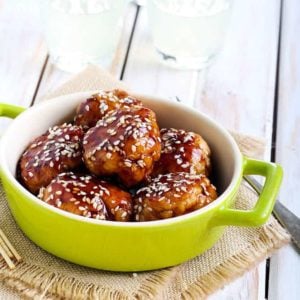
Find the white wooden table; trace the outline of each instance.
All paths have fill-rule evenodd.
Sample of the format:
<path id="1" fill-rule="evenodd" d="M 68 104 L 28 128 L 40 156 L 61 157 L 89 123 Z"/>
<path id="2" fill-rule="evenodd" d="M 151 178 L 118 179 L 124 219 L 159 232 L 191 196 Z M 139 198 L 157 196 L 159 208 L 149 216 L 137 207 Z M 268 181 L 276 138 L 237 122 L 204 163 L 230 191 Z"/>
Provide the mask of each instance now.
<path id="1" fill-rule="evenodd" d="M 211 116 L 229 129 L 264 138 L 268 145 L 264 158 L 281 163 L 285 171 L 283 186 L 280 195 L 280 200 L 296 214 L 300 216 L 300 207 L 298 194 L 300 181 L 300 101 L 300 2 L 296 0 L 244 0 L 235 2 L 230 30 L 223 53 L 219 56 L 211 68 L 205 71 L 177 71 L 163 66 L 157 58 L 152 46 L 145 8 L 131 4 L 126 12 L 124 29 L 117 52 L 108 69 L 115 76 L 124 80 L 137 92 L 156 94 L 171 98 L 177 97 Z M 50 63 L 41 28 L 37 1 L 31 0 L 1 0 L 0 5 L 0 101 L 31 107 L 42 96 L 73 76 L 57 69 Z M 289 246 L 280 251 L 271 258 L 212 296 L 209 299 L 252 299 L 293 300 L 300 299 L 300 256 Z M 1 134 L 10 121 L 1 120 Z"/>

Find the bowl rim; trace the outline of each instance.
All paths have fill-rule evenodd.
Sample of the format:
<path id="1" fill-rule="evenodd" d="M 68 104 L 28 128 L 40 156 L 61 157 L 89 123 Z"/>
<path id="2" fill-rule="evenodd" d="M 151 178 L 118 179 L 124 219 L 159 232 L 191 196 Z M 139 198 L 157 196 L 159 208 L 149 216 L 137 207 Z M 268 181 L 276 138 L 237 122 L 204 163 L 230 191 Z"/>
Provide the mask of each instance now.
<path id="1" fill-rule="evenodd" d="M 159 220 L 139 222 L 122 222 L 106 220 L 98 220 L 77 215 L 52 206 L 42 201 L 36 196 L 29 192 L 16 178 L 9 169 L 5 156 L 6 142 L 9 135 L 16 125 L 29 115 L 34 114 L 50 106 L 54 106 L 61 103 L 63 101 L 72 101 L 71 99 L 79 97 L 85 97 L 99 92 L 100 89 L 90 91 L 73 93 L 56 97 L 50 98 L 35 105 L 28 108 L 18 116 L 15 119 L 5 131 L 1 138 L 0 147 L 0 161 L 1 177 L 4 175 L 14 187 L 16 189 L 26 197 L 26 199 L 43 208 L 61 216 L 66 218 L 85 223 L 93 224 L 97 226 L 101 226 L 135 228 L 141 228 L 163 226 L 163 225 L 167 226 L 175 223 L 182 222 L 192 219 L 201 215 L 208 211 L 213 209 L 221 204 L 236 188 L 241 177 L 243 157 L 235 141 L 228 131 L 224 127 L 207 115 L 183 103 L 169 100 L 164 97 L 138 93 L 129 93 L 133 96 L 142 100 L 147 99 L 172 105 L 178 109 L 183 110 L 187 113 L 191 113 L 196 114 L 221 132 L 229 141 L 233 150 L 236 161 L 234 168 L 234 172 L 232 177 L 230 183 L 222 194 L 214 201 L 200 209 L 183 215 L 171 218 Z"/>

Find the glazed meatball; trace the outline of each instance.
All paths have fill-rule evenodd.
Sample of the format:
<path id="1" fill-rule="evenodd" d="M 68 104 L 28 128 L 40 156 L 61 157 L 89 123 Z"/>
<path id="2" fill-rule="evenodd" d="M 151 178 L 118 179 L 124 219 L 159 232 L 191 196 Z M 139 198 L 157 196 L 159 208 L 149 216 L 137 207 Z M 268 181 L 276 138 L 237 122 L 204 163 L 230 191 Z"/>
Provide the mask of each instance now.
<path id="1" fill-rule="evenodd" d="M 46 188 L 41 188 L 39 195 L 39 198 L 51 205 L 72 213 L 86 217 L 103 220 L 125 221 L 129 221 L 132 215 L 132 202 L 131 195 L 118 187 L 99 179 L 89 175 L 75 174 L 71 172 L 59 174 Z"/>
<path id="2" fill-rule="evenodd" d="M 133 106 L 142 106 L 142 102 L 127 94 L 127 92 L 120 90 L 114 90 L 112 91 L 101 91 L 85 101 L 78 106 L 75 118 L 74 120 L 76 125 L 82 126 L 84 130 L 88 129 L 95 126 L 98 120 L 102 119 L 107 113 L 113 110 L 123 108 L 129 108 Z"/>
<path id="3" fill-rule="evenodd" d="M 180 172 L 185 172 L 193 174 L 202 174 L 209 175 L 211 167 L 210 156 L 210 149 L 205 140 L 199 135 L 193 132 L 188 132 L 184 130 L 180 129 L 168 128 L 170 129 L 163 128 L 161 131 L 162 148 L 160 160 L 155 164 L 153 174 L 154 177 L 161 174 Z"/>
<path id="4" fill-rule="evenodd" d="M 137 191 L 134 201 L 134 215 L 136 221 L 149 221 L 170 218 L 188 213 L 194 211 L 203 207 L 215 200 L 217 196 L 216 188 L 212 185 L 207 177 L 204 174 L 196 175 L 180 172 L 182 173 L 173 173 L 161 175 L 151 180 L 148 186 L 142 188 Z"/>
<path id="5" fill-rule="evenodd" d="M 156 119 L 155 113 L 150 109 L 143 107 L 137 107 L 133 108 L 113 111 L 105 116 L 102 120 L 98 121 L 97 125 L 89 130 L 85 135 L 83 143 L 84 151 L 84 160 L 87 167 L 93 174 L 101 176 L 107 176 L 116 175 L 125 186 L 131 187 L 145 180 L 152 170 L 154 162 L 158 160 L 160 156 L 161 148 L 160 134 Z"/>
<path id="6" fill-rule="evenodd" d="M 61 172 L 73 169 L 82 164 L 82 146 L 83 132 L 81 127 L 65 123 L 65 124 L 59 126 L 55 126 L 51 128 L 45 133 L 37 138 L 30 144 L 22 155 L 19 162 L 19 172 L 20 180 L 28 190 L 35 194 L 39 191 L 40 188 L 46 186 Z"/>

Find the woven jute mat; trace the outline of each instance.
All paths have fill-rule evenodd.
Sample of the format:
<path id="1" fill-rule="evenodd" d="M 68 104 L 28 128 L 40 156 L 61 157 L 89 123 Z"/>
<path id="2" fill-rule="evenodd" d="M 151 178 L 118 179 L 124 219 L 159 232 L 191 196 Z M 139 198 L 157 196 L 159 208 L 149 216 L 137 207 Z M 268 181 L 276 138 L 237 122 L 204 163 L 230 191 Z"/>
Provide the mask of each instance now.
<path id="1" fill-rule="evenodd" d="M 264 226 L 255 228 L 237 227 L 228 227 L 220 240 L 209 250 L 203 254 L 179 266 L 156 271 L 137 273 L 117 273 L 98 270 L 82 267 L 62 260 L 42 250 L 25 237 L 14 221 L 10 213 L 2 188 L 0 192 L 0 226 L 25 260 L 14 270 L 10 271 L 0 258 L 0 299 L 18 299 L 19 297 L 31 299 L 185 299 L 200 299 L 205 297 L 241 275 L 267 257 L 274 251 L 289 242 L 290 237 L 272 216 Z M 82 91 L 99 89 L 126 88 L 124 83 L 118 81 L 96 67 L 90 66 L 46 98 L 49 98 L 60 95 Z M 248 156 L 261 158 L 264 151 L 264 143 L 258 139 L 238 134 L 234 134 L 241 151 Z M 258 196 L 243 183 L 239 191 L 236 201 L 236 207 L 242 209 L 252 208 Z"/>

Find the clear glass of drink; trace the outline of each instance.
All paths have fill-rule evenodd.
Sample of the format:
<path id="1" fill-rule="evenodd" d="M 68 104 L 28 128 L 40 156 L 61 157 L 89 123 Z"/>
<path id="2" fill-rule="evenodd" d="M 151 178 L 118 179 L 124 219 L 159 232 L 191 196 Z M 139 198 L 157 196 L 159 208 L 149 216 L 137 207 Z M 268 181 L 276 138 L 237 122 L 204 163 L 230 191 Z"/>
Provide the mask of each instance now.
<path id="1" fill-rule="evenodd" d="M 81 69 L 86 65 L 90 63 L 100 63 L 105 66 L 111 59 L 117 45 L 120 36 L 122 24 L 122 16 L 126 0 L 44 0 L 42 6 L 42 13 L 45 30 L 45 36 L 50 56 L 51 61 L 60 68 L 67 71 L 76 71 Z"/>
<path id="2" fill-rule="evenodd" d="M 230 13 L 233 0 L 148 0 L 147 4 L 149 21 L 155 48 L 165 63 L 178 68 L 191 69 L 201 69 L 209 65 L 220 50 L 224 41 L 230 17 Z"/>

